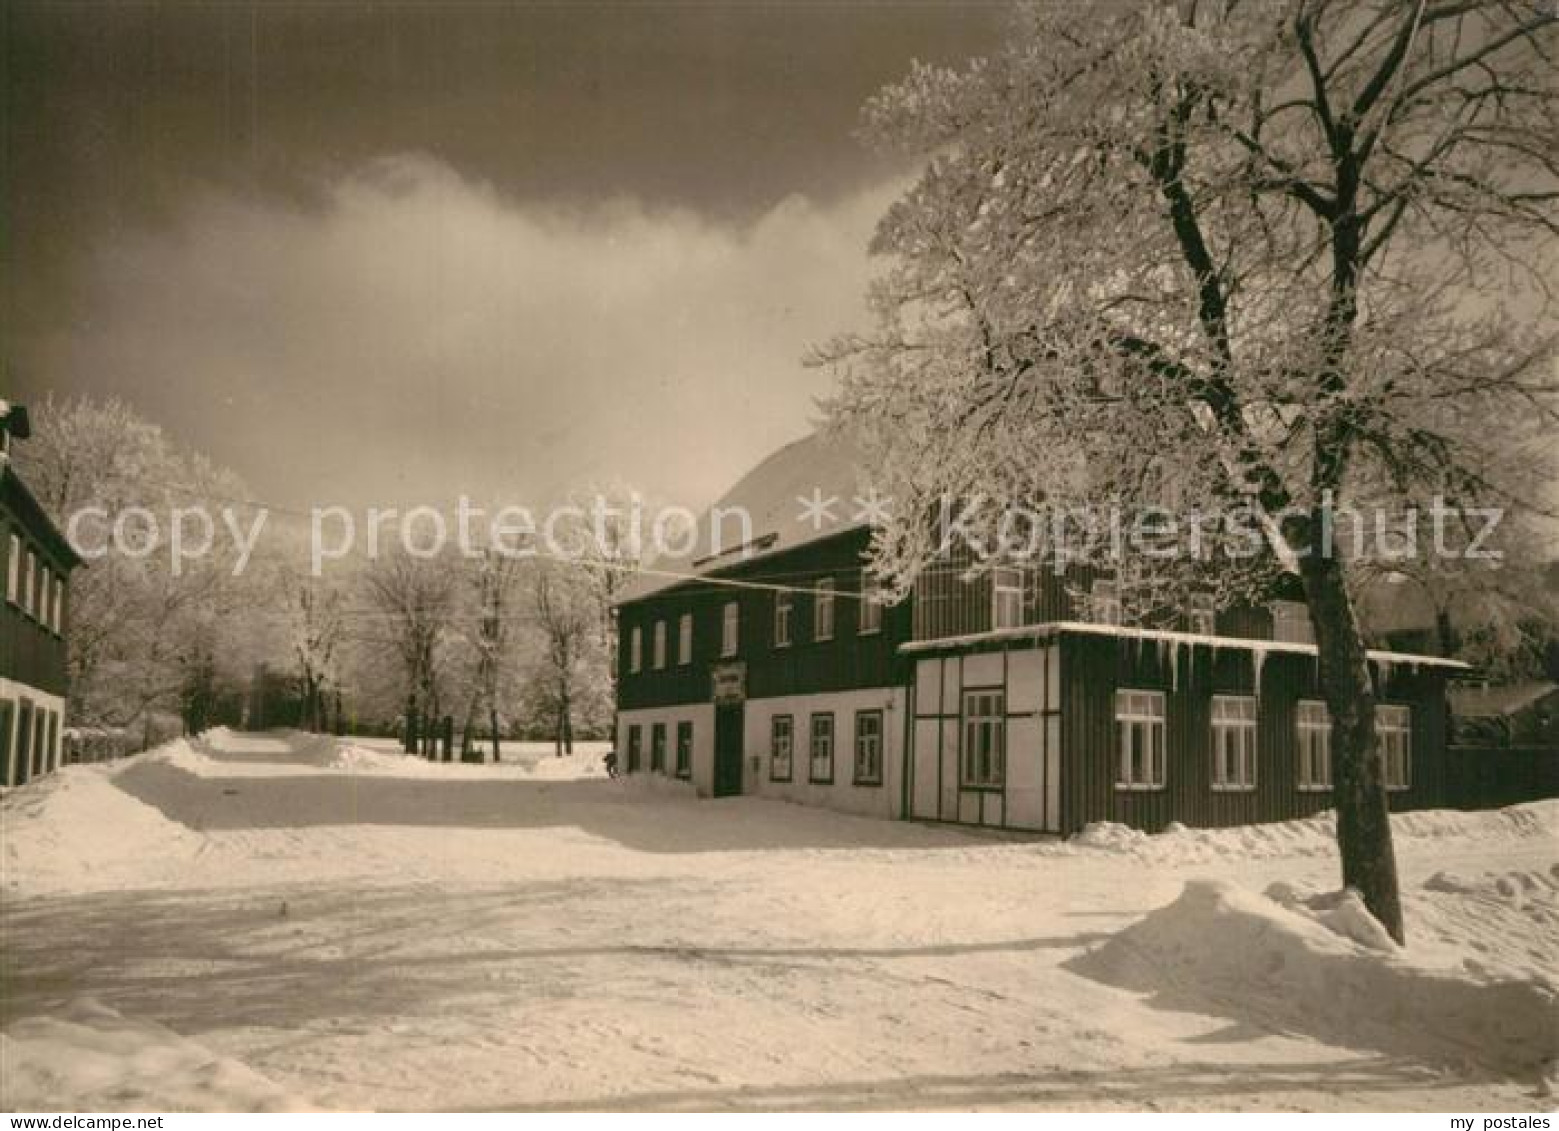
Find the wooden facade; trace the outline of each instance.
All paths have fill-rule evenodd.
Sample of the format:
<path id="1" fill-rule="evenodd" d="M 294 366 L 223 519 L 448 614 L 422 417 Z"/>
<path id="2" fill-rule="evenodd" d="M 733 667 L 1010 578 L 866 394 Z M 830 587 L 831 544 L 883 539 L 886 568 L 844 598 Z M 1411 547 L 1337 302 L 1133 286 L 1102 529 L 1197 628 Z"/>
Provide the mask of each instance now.
<path id="1" fill-rule="evenodd" d="M 66 647 L 69 613 L 69 576 L 80 560 L 14 471 L 6 457 L 0 456 L 0 585 L 5 586 L 0 601 L 0 785 L 18 785 L 59 765 L 67 684 Z"/>
<path id="2" fill-rule="evenodd" d="M 759 793 L 879 815 L 1065 835 L 1100 820 L 1156 831 L 1173 822 L 1210 828 L 1304 817 L 1333 806 L 1330 788 L 1300 780 L 1298 704 L 1319 699 L 1313 646 L 1274 639 L 1274 616 L 1259 606 L 1219 611 L 1210 634 L 1190 634 L 1191 619 L 1171 611 L 1146 628 L 1086 623 L 1088 575 L 1026 570 L 1019 625 L 996 628 L 991 575 L 970 574 L 968 560 L 939 562 L 926 571 L 907 600 L 883 611 L 880 631 L 860 633 L 860 594 L 869 532 L 857 528 L 771 552 L 624 603 L 619 610 L 619 745 L 630 768 L 649 769 L 653 733 L 687 733 L 690 777 L 704 794 Z M 1373 654 L 1380 702 L 1406 710 L 1410 781 L 1389 796 L 1395 810 L 1456 804 L 1448 785 L 1445 681 L 1457 665 L 1431 658 Z M 1117 691 L 1146 692 L 1162 711 L 1162 781 L 1122 784 Z M 1250 734 L 1248 780 L 1214 780 L 1214 701 L 1247 711 L 1241 735 Z M 873 781 L 855 782 L 848 768 L 853 726 L 882 733 L 882 771 Z M 832 742 L 828 775 L 807 775 L 813 719 Z M 815 591 L 830 582 L 835 594 L 832 636 L 815 639 Z M 776 603 L 789 602 L 789 643 L 776 641 Z M 682 617 L 691 616 L 691 652 L 682 652 Z M 729 641 L 727 605 L 735 605 L 736 647 Z"/>

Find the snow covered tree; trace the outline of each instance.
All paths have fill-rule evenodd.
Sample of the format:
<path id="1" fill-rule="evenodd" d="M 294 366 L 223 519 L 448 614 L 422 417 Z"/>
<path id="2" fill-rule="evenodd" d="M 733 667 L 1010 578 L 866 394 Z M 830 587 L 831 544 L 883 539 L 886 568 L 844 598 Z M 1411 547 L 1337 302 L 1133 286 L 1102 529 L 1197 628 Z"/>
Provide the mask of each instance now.
<path id="1" fill-rule="evenodd" d="M 593 730 L 610 707 L 607 678 L 608 658 L 602 652 L 599 634 L 599 606 L 589 573 L 576 562 L 536 559 L 531 577 L 531 609 L 538 642 L 529 689 L 534 709 L 551 719 L 556 754 L 572 753 L 575 732 L 581 721 Z"/>
<path id="2" fill-rule="evenodd" d="M 288 658 L 296 674 L 302 707 L 301 727 L 315 732 L 328 730 L 328 693 L 341 688 L 340 655 L 346 630 L 346 594 L 340 584 L 285 563 L 280 569 L 279 588 L 286 619 Z"/>
<path id="3" fill-rule="evenodd" d="M 1342 876 L 1397 939 L 1404 937 L 1368 659 L 1350 586 L 1351 554 L 1336 517 L 1432 505 L 1508 507 L 1533 501 L 1546 485 L 1554 405 L 1552 273 L 1559 166 L 1552 143 L 1554 6 L 1474 0 L 1252 3 L 1182 2 L 1022 8 L 1001 51 L 956 71 L 920 65 L 868 104 L 866 134 L 925 161 L 922 174 L 880 222 L 872 249 L 892 262 L 870 293 L 875 328 L 828 343 L 816 356 L 841 374 L 829 417 L 863 445 L 895 510 L 875 541 L 876 570 L 902 591 L 937 550 L 923 517 L 949 496 L 969 511 L 1041 504 L 1048 510 L 1166 507 L 1171 515 L 1244 515 L 1208 533 L 1198 562 L 1140 554 L 1125 562 L 1089 542 L 1082 550 L 1158 596 L 1231 575 L 1259 586 L 1266 565 L 1298 577 L 1318 643 L 1320 687 L 1331 712 Z"/>
<path id="4" fill-rule="evenodd" d="M 173 566 L 166 547 L 153 548 L 152 537 L 167 538 L 166 522 L 176 508 L 202 508 L 213 517 L 225 506 L 238 506 L 247 492 L 236 476 L 197 454 L 179 450 L 158 427 L 115 398 L 47 397 L 33 408 L 34 436 L 16 451 L 21 474 L 54 520 L 85 543 L 93 558 L 70 579 L 68 664 L 72 713 L 82 723 L 141 728 L 149 742 L 155 715 L 183 715 L 187 724 L 200 724 L 220 682 L 229 686 L 241 679 L 240 653 L 261 603 L 248 599 L 254 579 L 236 570 L 232 540 L 214 537 L 209 551 Z M 111 525 L 138 507 L 165 524 L 158 532 L 137 520 L 124 523 L 125 542 L 145 553 L 105 549 Z M 71 530 L 70 519 L 79 512 L 90 516 Z"/>
<path id="5" fill-rule="evenodd" d="M 478 708 L 485 707 L 494 761 L 501 760 L 501 721 L 513 682 L 515 663 L 515 622 L 520 614 L 519 603 L 520 561 L 513 557 L 487 549 L 466 570 L 459 629 L 464 646 L 464 689 L 467 703 L 462 731 L 462 753 L 469 753 L 473 748 Z"/>
<path id="6" fill-rule="evenodd" d="M 377 614 L 373 636 L 380 643 L 389 645 L 399 659 L 407 700 L 407 727 L 427 721 L 420 733 L 425 740 L 441 712 L 440 665 L 456 602 L 459 573 L 448 561 L 416 556 L 398 549 L 371 561 L 360 577 L 365 597 Z M 424 751 L 431 752 L 431 745 L 424 740 Z"/>

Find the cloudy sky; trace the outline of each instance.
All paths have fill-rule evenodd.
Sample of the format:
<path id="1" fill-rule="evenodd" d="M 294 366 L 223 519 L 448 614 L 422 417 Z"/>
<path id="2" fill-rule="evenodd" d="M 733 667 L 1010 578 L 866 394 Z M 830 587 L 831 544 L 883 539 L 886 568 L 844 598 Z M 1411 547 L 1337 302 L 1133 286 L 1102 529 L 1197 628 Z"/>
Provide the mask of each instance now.
<path id="1" fill-rule="evenodd" d="M 951 63 L 991 49 L 1003 10 L 983 3 L 449 3 L 5 4 L 1 173 L 4 382 L 17 400 L 80 390 L 121 395 L 177 437 L 240 472 L 258 496 L 288 506 L 446 501 L 455 495 L 537 502 L 586 479 L 621 479 L 678 502 L 700 505 L 773 447 L 804 432 L 828 376 L 799 366 L 806 346 L 859 321 L 869 231 L 907 172 L 853 139 L 860 103 L 918 58 Z"/>

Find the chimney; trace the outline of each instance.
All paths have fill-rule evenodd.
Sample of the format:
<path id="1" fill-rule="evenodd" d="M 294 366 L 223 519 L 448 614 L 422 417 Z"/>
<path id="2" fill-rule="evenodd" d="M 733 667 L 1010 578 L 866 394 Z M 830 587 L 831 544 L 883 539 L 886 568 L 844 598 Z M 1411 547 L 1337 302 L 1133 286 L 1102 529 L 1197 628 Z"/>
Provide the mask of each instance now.
<path id="1" fill-rule="evenodd" d="M 0 399 L 0 468 L 9 461 L 12 438 L 27 439 L 30 435 L 30 424 L 26 407 Z"/>

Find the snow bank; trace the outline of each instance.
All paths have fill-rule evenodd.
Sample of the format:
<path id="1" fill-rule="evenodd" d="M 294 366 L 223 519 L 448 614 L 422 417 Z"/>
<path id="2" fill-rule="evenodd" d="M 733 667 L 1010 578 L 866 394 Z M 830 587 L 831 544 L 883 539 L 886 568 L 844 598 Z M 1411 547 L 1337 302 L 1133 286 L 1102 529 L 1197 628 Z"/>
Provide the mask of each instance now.
<path id="1" fill-rule="evenodd" d="M 436 762 L 414 755 L 359 745 L 348 739 L 334 739 L 332 747 L 321 763 L 327 768 L 365 775 L 453 779 L 531 779 L 556 781 L 606 777 L 601 750 L 576 751 L 572 756 L 556 757 L 549 754 L 545 757 L 523 756 L 531 752 L 514 752 L 505 755 L 505 760 L 499 763 Z"/>
<path id="2" fill-rule="evenodd" d="M 1100 981 L 1156 995 L 1164 1007 L 1223 1014 L 1276 1031 L 1304 1031 L 1331 1044 L 1369 1048 L 1446 1063 L 1476 1064 L 1505 1074 L 1526 1075 L 1544 1071 L 1559 1051 L 1559 999 L 1552 986 L 1537 979 L 1504 977 L 1422 965 L 1394 946 L 1352 895 L 1335 899 L 1330 907 L 1288 907 L 1223 880 L 1188 881 L 1178 899 L 1119 933 L 1098 949 L 1072 962 L 1070 969 Z"/>
<path id="3" fill-rule="evenodd" d="M 130 1019 L 88 997 L 72 1001 L 56 1016 L 34 1016 L 17 1022 L 0 1035 L 0 1090 L 9 1111 L 232 1111 L 275 1112 L 315 1110 L 311 1104 L 291 1095 L 237 1061 L 216 1056 L 198 1044 L 157 1025 Z"/>
<path id="4" fill-rule="evenodd" d="M 1335 814 L 1326 811 L 1311 818 L 1228 828 L 1188 828 L 1175 822 L 1156 835 L 1110 821 L 1089 824 L 1063 844 L 1042 846 L 1040 851 L 1065 853 L 1079 849 L 1129 855 L 1150 863 L 1169 866 L 1284 857 L 1330 855 L 1336 852 Z M 1559 800 L 1547 800 L 1491 811 L 1429 810 L 1391 815 L 1394 836 L 1401 841 L 1480 841 L 1522 839 L 1529 837 L 1559 837 Z"/>
<path id="5" fill-rule="evenodd" d="M 0 798 L 0 823 L 4 881 L 7 888 L 25 887 L 30 891 L 55 891 L 135 885 L 146 872 L 148 861 L 187 857 L 197 850 L 202 837 L 117 787 L 111 778 L 125 764 L 66 766 Z M 195 757 L 181 740 L 166 751 L 170 758 Z"/>

